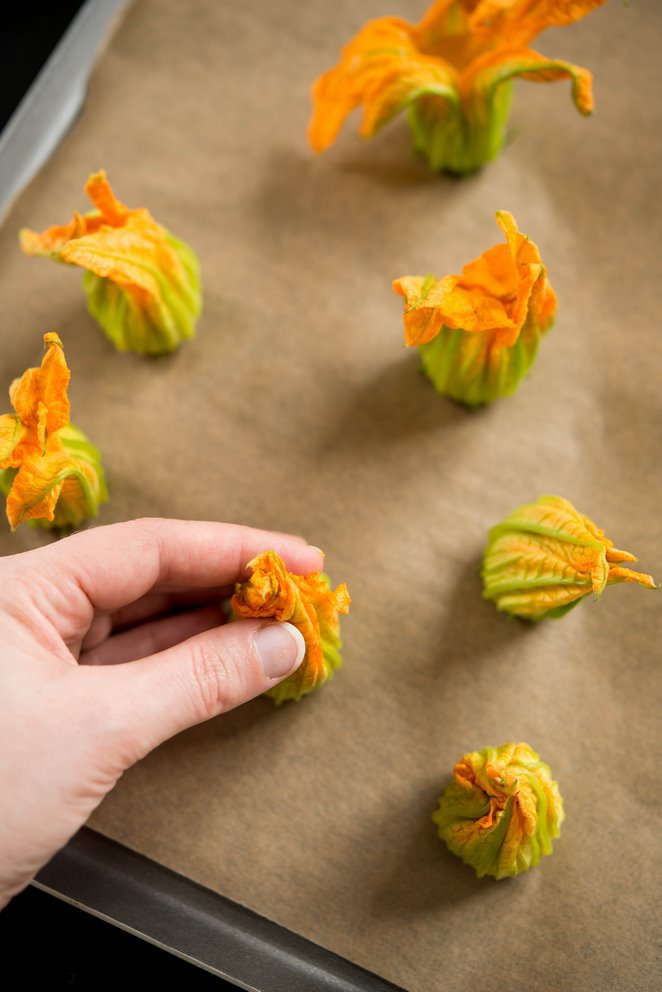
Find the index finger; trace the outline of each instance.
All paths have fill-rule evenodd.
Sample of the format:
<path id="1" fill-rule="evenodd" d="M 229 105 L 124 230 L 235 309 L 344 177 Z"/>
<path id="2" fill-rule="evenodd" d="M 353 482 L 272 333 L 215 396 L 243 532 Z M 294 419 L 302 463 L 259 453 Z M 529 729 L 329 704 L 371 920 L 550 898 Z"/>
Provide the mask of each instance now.
<path id="1" fill-rule="evenodd" d="M 138 599 L 154 588 L 199 588 L 230 585 L 244 577 L 246 564 L 260 552 L 271 549 L 280 555 L 291 572 L 303 574 L 322 569 L 323 556 L 318 549 L 307 545 L 303 539 L 296 536 L 226 523 L 146 518 L 96 528 L 74 535 L 31 554 L 40 554 L 42 570 L 47 557 L 60 587 L 67 581 L 77 586 L 96 609 L 115 610 Z"/>

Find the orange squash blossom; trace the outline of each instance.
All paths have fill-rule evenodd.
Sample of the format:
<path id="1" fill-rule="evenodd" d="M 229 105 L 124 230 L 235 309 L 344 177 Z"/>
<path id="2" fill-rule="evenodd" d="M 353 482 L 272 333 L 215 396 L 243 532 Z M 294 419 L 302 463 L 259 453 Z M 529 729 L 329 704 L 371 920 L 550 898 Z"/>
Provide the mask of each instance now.
<path id="1" fill-rule="evenodd" d="M 341 663 L 340 651 L 339 614 L 347 614 L 351 600 L 344 582 L 332 591 L 327 578 L 323 573 L 317 572 L 301 576 L 288 572 L 282 559 L 273 551 L 265 551 L 247 564 L 252 574 L 248 580 L 237 585 L 232 601 L 233 618 L 266 618 L 293 623 L 302 633 L 306 646 L 304 660 L 295 672 L 268 692 L 277 703 L 290 699 L 296 700 L 326 682 Z"/>
<path id="2" fill-rule="evenodd" d="M 0 416 L 0 485 L 7 498 L 7 517 L 13 530 L 24 520 L 39 521 L 41 525 L 57 527 L 77 526 L 86 518 L 96 515 L 100 503 L 107 499 L 107 491 L 98 451 L 77 428 L 70 424 L 67 391 L 70 375 L 59 336 L 53 332 L 44 335 L 45 354 L 40 368 L 30 368 L 10 386 L 10 399 L 16 413 Z"/>
<path id="3" fill-rule="evenodd" d="M 402 110 L 407 110 L 416 150 L 427 158 L 432 169 L 468 174 L 497 156 L 503 144 L 511 97 L 511 81 L 518 76 L 531 81 L 571 80 L 574 104 L 583 115 L 592 112 L 593 103 L 590 72 L 567 61 L 545 57 L 528 46 L 545 28 L 569 24 L 583 17 L 606 0 L 436 0 L 417 25 L 397 17 L 385 17 L 368 22 L 343 50 L 339 65 L 319 77 L 313 87 L 313 113 L 308 132 L 312 148 L 319 153 L 333 144 L 346 117 L 359 105 L 364 109 L 360 132 L 363 137 L 370 137 Z"/>
<path id="4" fill-rule="evenodd" d="M 568 500 L 558 496 L 542 496 L 533 503 L 521 506 L 490 531 L 484 554 L 482 571 L 485 597 L 491 599 L 499 610 L 532 621 L 563 616 L 580 601 L 591 594 L 598 599 L 609 584 L 635 583 L 649 589 L 658 588 L 651 575 L 635 571 L 624 564 L 638 560 L 631 553 L 617 549 L 601 528 L 574 507 Z"/>
<path id="5" fill-rule="evenodd" d="M 118 349 L 154 355 L 170 351 L 195 333 L 195 324 L 201 308 L 201 293 L 198 261 L 192 249 L 159 225 L 145 208 L 129 209 L 116 198 L 103 170 L 88 177 L 85 190 L 96 209 L 83 215 L 75 212 L 69 224 L 52 226 L 40 233 L 27 229 L 20 231 L 21 248 L 27 255 L 42 255 L 83 269 L 89 311 Z"/>
<path id="6" fill-rule="evenodd" d="M 537 865 L 543 856 L 552 854 L 552 839 L 558 837 L 564 817 L 564 807 L 556 782 L 552 780 L 549 766 L 544 763 L 528 744 L 512 742 L 499 747 L 490 747 L 463 755 L 454 767 L 454 780 L 439 798 L 439 807 L 433 815 L 440 839 L 445 841 L 450 851 L 474 868 L 478 877 L 489 875 L 497 879 L 517 875 Z"/>
<path id="7" fill-rule="evenodd" d="M 507 242 L 494 246 L 463 268 L 461 275 L 449 275 L 437 280 L 432 276 L 405 276 L 394 281 L 393 290 L 405 298 L 404 327 L 407 346 L 419 346 L 424 369 L 437 391 L 469 406 L 484 404 L 512 393 L 534 361 L 541 336 L 551 328 L 556 310 L 556 296 L 550 284 L 537 245 L 519 230 L 514 217 L 506 211 L 497 211 L 496 218 Z"/>

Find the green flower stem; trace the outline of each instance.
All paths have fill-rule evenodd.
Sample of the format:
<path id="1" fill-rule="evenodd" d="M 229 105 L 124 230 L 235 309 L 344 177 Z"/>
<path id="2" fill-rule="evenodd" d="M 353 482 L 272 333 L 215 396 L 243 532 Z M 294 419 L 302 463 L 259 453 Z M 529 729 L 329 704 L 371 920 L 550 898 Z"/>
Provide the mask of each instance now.
<path id="1" fill-rule="evenodd" d="M 509 81 L 493 88 L 487 98 L 482 94 L 472 94 L 467 102 L 459 101 L 456 105 L 435 96 L 424 96 L 412 103 L 408 110 L 408 120 L 413 136 L 415 150 L 424 156 L 433 170 L 465 175 L 474 172 L 486 163 L 495 159 L 503 146 L 511 99 L 511 85 Z"/>
<path id="2" fill-rule="evenodd" d="M 536 357 L 540 334 L 524 328 L 513 347 L 502 347 L 496 352 L 490 346 L 482 332 L 468 332 L 461 329 L 450 329 L 444 326 L 436 337 L 429 342 L 419 346 L 424 371 L 438 392 L 468 406 L 477 406 L 493 402 L 497 398 L 512 394 Z"/>

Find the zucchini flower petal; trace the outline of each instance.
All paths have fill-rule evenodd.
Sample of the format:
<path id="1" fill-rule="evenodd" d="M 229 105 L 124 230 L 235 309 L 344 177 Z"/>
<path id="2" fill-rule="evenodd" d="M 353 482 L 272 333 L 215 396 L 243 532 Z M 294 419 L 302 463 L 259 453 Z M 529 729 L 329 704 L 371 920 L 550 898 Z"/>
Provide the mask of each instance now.
<path id="1" fill-rule="evenodd" d="M 294 624 L 303 635 L 306 646 L 304 660 L 294 673 L 266 693 L 279 704 L 287 700 L 297 700 L 330 679 L 334 670 L 341 665 L 340 647 L 339 615 L 348 613 L 351 600 L 344 583 L 332 591 L 326 574 L 316 572 L 302 577 L 288 572 L 281 558 L 273 551 L 266 551 L 254 558 L 247 567 L 253 571 L 250 579 L 237 585 L 232 601 L 232 619 L 247 618 L 269 618 Z"/>
<path id="2" fill-rule="evenodd" d="M 78 526 L 84 519 L 97 515 L 99 504 L 107 499 L 107 491 L 99 453 L 80 430 L 69 423 L 69 403 L 66 392 L 70 376 L 60 338 L 55 332 L 43 335 L 46 352 L 40 368 L 29 368 L 10 388 L 10 398 L 17 416 L 7 414 L 0 417 L 0 488 L 7 497 L 7 515 L 13 531 L 24 520 L 34 521 L 41 526 L 58 528 Z"/>
<path id="3" fill-rule="evenodd" d="M 550 769 L 526 743 L 519 742 L 465 754 L 455 766 L 453 783 L 447 787 L 439 800 L 439 808 L 433 815 L 440 839 L 444 840 L 451 852 L 473 867 L 478 877 L 490 875 L 498 879 L 519 874 L 537 865 L 542 856 L 552 854 L 551 839 L 558 837 L 564 816 L 563 804 L 556 782 L 551 779 Z"/>
<path id="4" fill-rule="evenodd" d="M 568 500 L 557 496 L 542 496 L 534 503 L 521 506 L 498 525 L 491 529 L 483 560 L 484 597 L 494 601 L 498 609 L 519 617 L 534 621 L 562 616 L 584 597 L 592 593 L 598 599 L 606 586 L 626 582 L 635 582 L 649 589 L 658 588 L 650 575 L 637 572 L 620 564 L 637 560 L 632 554 L 619 550 L 589 518 L 578 512 Z"/>
<path id="5" fill-rule="evenodd" d="M 367 23 L 343 50 L 338 65 L 318 78 L 313 87 L 313 113 L 309 128 L 310 145 L 319 153 L 334 142 L 347 115 L 358 106 L 364 107 L 360 135 L 370 137 L 400 111 L 407 109 L 416 151 L 426 157 L 432 169 L 466 174 L 497 157 L 503 143 L 510 105 L 512 79 L 517 76 L 534 81 L 554 81 L 570 77 L 574 102 L 583 115 L 592 111 L 591 73 L 566 61 L 549 59 L 526 47 L 545 28 L 566 25 L 583 17 L 606 0 L 436 0 L 417 26 L 397 17 L 380 18 Z"/>
<path id="6" fill-rule="evenodd" d="M 201 307 L 201 291 L 198 260 L 192 249 L 158 224 L 145 208 L 130 210 L 115 198 L 103 170 L 88 177 L 85 189 L 96 210 L 82 216 L 76 213 L 68 225 L 51 227 L 40 233 L 25 229 L 20 232 L 21 247 L 27 255 L 45 255 L 62 262 L 84 269 L 84 285 L 90 313 L 120 351 L 130 350 L 140 354 L 156 355 L 172 351 L 184 340 L 193 336 Z"/>
<path id="7" fill-rule="evenodd" d="M 20 443 L 27 435 L 27 431 L 22 422 L 20 416 L 5 414 L 0 417 L 0 463 L 8 466 L 12 464 L 12 456 L 14 451 Z"/>
<path id="8" fill-rule="evenodd" d="M 419 346 L 424 369 L 437 391 L 469 406 L 485 404 L 513 393 L 535 359 L 540 338 L 552 325 L 556 310 L 556 296 L 549 282 L 536 244 L 518 230 L 514 217 L 506 211 L 498 211 L 495 217 L 508 242 L 495 246 L 464 267 L 461 276 L 450 275 L 438 280 L 432 276 L 406 276 L 393 281 L 393 291 L 405 297 L 404 326 L 407 346 Z"/>

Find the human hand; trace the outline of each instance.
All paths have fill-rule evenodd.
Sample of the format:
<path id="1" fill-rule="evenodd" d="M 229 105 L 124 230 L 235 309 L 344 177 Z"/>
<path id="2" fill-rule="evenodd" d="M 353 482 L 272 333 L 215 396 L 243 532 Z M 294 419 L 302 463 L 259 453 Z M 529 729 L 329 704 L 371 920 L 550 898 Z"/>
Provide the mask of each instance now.
<path id="1" fill-rule="evenodd" d="M 220 603 L 246 575 L 244 565 L 259 552 L 273 548 L 293 572 L 303 574 L 322 568 L 322 554 L 297 537 L 227 524 L 155 519 L 144 519 L 88 530 L 35 551 L 0 559 L 0 675 L 3 715 L 0 725 L 0 909 L 81 826 L 126 769 L 172 735 L 230 709 L 264 692 L 295 670 L 306 652 L 302 635 L 292 624 L 244 620 L 225 625 Z"/>

